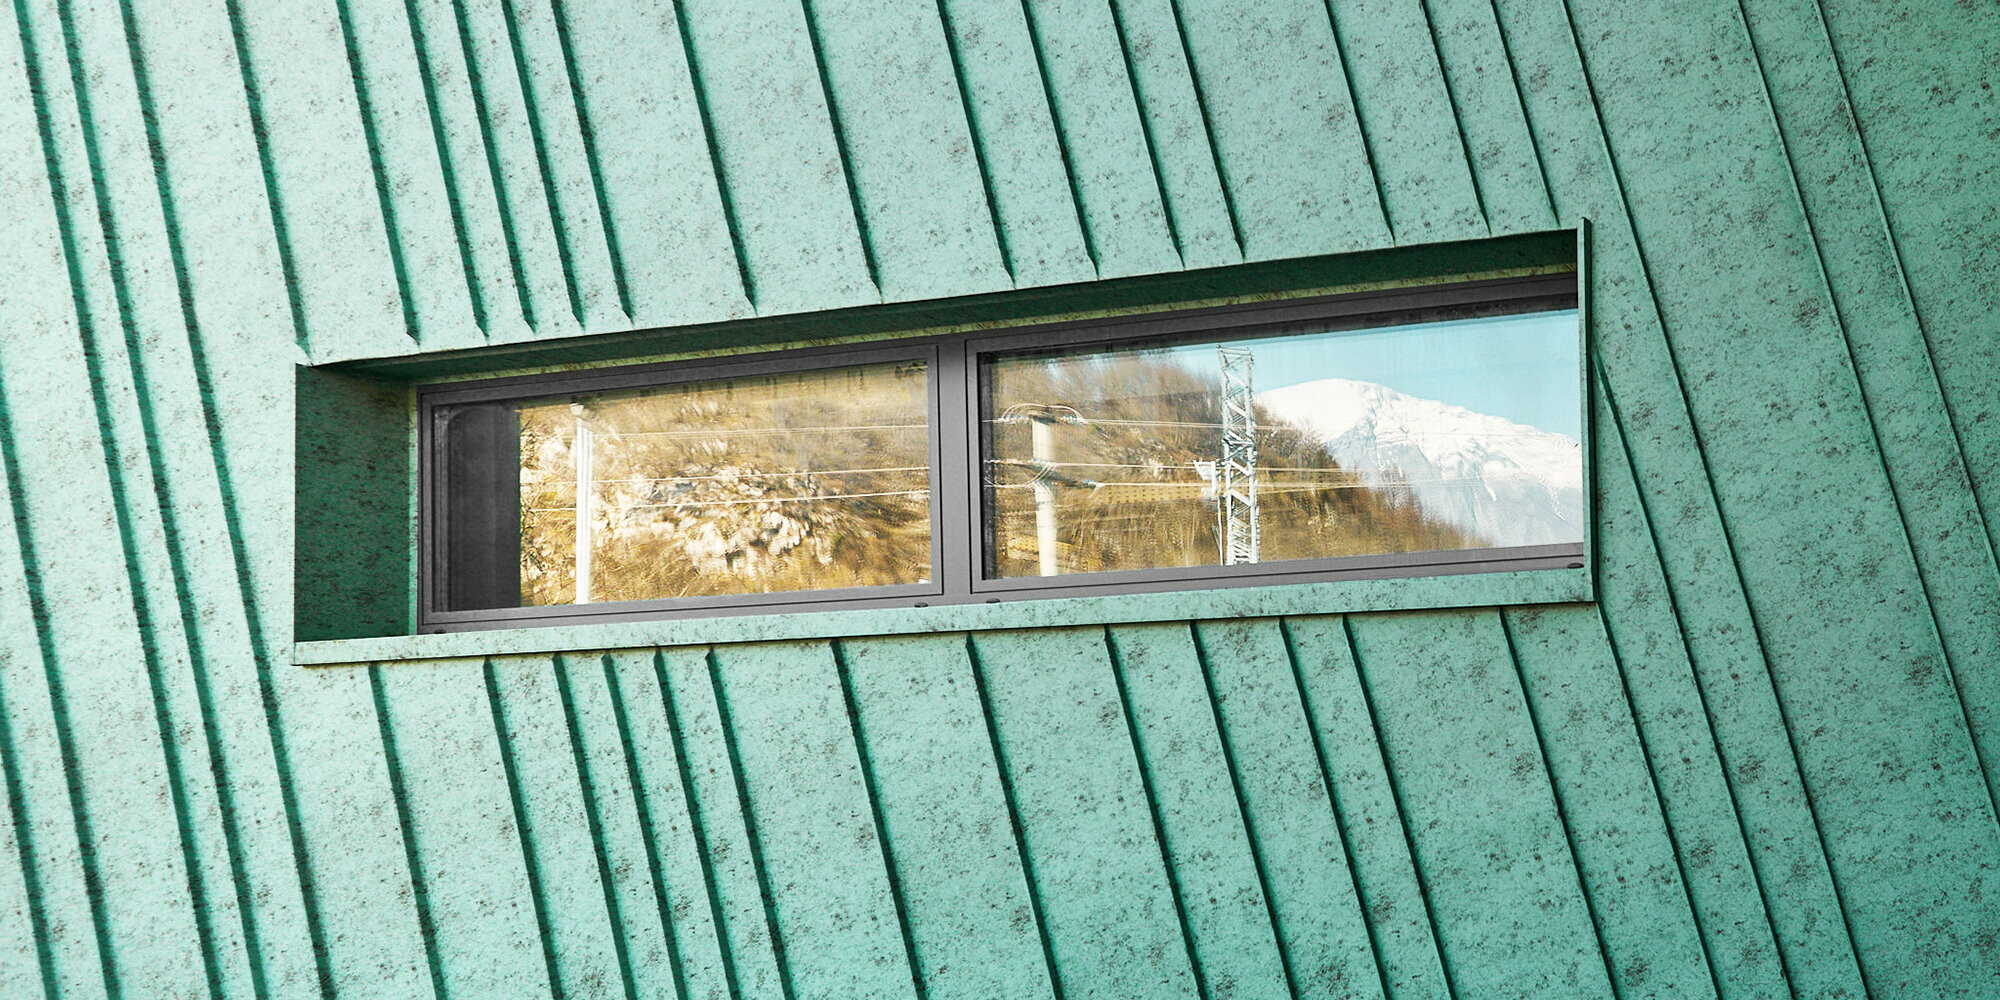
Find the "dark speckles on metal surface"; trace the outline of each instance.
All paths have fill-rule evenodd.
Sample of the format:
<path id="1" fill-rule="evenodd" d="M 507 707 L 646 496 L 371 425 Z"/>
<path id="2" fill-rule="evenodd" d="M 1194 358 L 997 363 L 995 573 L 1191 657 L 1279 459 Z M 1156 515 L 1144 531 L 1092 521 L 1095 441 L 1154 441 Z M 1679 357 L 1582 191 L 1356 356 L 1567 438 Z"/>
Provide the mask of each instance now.
<path id="1" fill-rule="evenodd" d="M 1713 5 L 1524 0 L 929 0 L 740 4 L 703 0 L 79 4 L 0 3 L 0 515 L 0 997 L 410 997 L 1249 997 L 1978 998 L 2000 992 L 2000 529 L 2000 195 L 2000 10 L 1988 4 L 1749 0 Z M 292 641 L 418 655 L 397 633 L 409 614 L 407 384 L 294 366 L 369 359 L 415 371 L 441 351 L 691 327 L 700 349 L 881 330 L 822 311 L 877 306 L 948 326 L 933 300 L 1015 292 L 1085 310 L 1093 278 L 1127 276 L 1227 295 L 1229 277 L 1309 257 L 1378 280 L 1380 256 L 1326 256 L 1573 226 L 1587 218 L 1597 603 L 1469 608 L 1334 588 L 1317 604 L 1088 619 L 1030 608 L 1005 621 L 937 608 L 879 613 L 885 634 L 780 641 L 742 621 L 641 635 L 620 648 L 508 648 L 316 670 L 286 660 Z M 346 572 L 329 545 L 376 552 L 366 572 Z M 547 345 L 596 358 L 618 337 Z"/>

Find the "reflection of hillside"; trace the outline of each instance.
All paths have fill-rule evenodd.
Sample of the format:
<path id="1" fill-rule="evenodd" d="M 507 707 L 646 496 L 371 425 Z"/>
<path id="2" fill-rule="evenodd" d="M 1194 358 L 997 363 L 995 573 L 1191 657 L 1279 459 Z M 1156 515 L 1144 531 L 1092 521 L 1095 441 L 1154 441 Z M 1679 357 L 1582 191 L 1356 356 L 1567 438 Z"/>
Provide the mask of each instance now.
<path id="1" fill-rule="evenodd" d="M 1018 403 L 1072 406 L 1086 422 L 1054 429 L 1058 539 L 1064 573 L 1207 565 L 1218 563 L 1216 510 L 1195 463 L 1215 460 L 1219 448 L 1219 384 L 1156 351 L 1057 359 L 1025 358 L 999 362 L 988 368 L 992 386 L 989 416 Z M 1262 561 L 1464 548 L 1481 542 L 1448 524 L 1427 518 L 1406 489 L 1366 485 L 1328 456 L 1316 438 L 1258 408 Z M 1029 576 L 1038 573 L 1029 428 L 1021 423 L 990 422 L 992 461 L 986 466 L 990 511 L 995 520 L 990 566 L 1000 576 Z"/>
<path id="2" fill-rule="evenodd" d="M 596 433 L 593 597 L 600 602 L 912 583 L 928 578 L 930 557 L 926 391 L 923 372 L 880 367 L 742 381 L 522 408 L 522 591 L 526 605 L 569 603 L 575 596 L 575 428 L 581 416 Z"/>

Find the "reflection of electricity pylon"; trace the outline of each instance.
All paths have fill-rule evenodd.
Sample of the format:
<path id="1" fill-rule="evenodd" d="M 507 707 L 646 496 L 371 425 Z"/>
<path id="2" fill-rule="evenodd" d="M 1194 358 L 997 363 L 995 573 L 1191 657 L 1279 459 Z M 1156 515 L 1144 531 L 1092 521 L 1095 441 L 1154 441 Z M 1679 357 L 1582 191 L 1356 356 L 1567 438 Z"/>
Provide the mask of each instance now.
<path id="1" fill-rule="evenodd" d="M 1222 560 L 1224 564 L 1258 563 L 1260 540 L 1258 512 L 1252 352 L 1247 348 L 1218 346 L 1221 379 L 1222 443 L 1220 461 L 1221 484 Z"/>

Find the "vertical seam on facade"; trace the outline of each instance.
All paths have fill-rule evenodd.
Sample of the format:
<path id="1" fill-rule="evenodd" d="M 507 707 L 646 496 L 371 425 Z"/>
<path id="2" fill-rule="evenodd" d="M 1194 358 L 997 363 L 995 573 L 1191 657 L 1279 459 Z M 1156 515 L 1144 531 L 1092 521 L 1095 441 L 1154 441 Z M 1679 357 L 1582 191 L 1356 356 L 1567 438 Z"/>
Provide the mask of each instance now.
<path id="1" fill-rule="evenodd" d="M 684 0 L 668 0 L 672 7 L 712 173 L 744 296 L 754 314 L 757 307 L 756 286 L 716 135 L 706 90 L 697 59 L 696 48 L 685 12 Z"/>
<path id="2" fill-rule="evenodd" d="M 1636 220 L 1618 167 L 1569 0 L 1561 0 L 1565 21 L 1607 160 L 1610 177 L 1630 230 L 1643 284 L 1651 301 L 1674 376 L 1673 388 L 1687 409 L 1689 430 L 1731 567 L 1743 596 L 1743 604 L 1785 733 L 1822 861 L 1827 872 L 1864 992 L 1871 998 L 1875 993 L 1861 964 L 1849 912 L 1818 813 L 1816 799 L 1805 777 L 1797 737 L 1770 657 L 1769 648 L 1745 578 L 1742 561 L 1735 544 L 1708 459 L 1706 443 L 1691 409 L 1679 352 L 1666 328 L 1666 320 L 1646 259 Z"/>
<path id="3" fill-rule="evenodd" d="M 955 82 L 972 152 L 981 178 L 982 188 L 1002 265 L 1013 285 L 1018 283 L 1010 246 L 995 195 L 992 174 L 954 30 L 944 0 L 935 0 L 936 7 L 948 57 L 952 66 Z"/>
<path id="4" fill-rule="evenodd" d="M 1748 22 L 1749 16 L 1741 0 L 1736 3 L 1740 23 L 1763 88 L 1765 103 L 1787 167 L 1786 175 L 1813 251 L 1818 275 L 1840 331 L 1848 368 L 1860 400 L 1874 451 L 1891 494 L 1910 562 L 1916 574 L 1938 650 L 1952 687 L 1975 763 L 1984 777 L 1995 773 L 1987 766 L 1959 680 L 1957 664 L 1945 636 L 1929 578 L 1916 547 L 1916 535 L 1875 414 L 1875 406 L 1863 377 L 1847 319 L 1833 286 L 1819 232 L 1805 203 L 1789 141 L 1785 134 L 1762 56 Z M 1986 787 L 1989 809 L 2000 822 L 2000 799 L 1996 799 L 1992 783 L 1981 781 Z"/>
<path id="5" fill-rule="evenodd" d="M 1181 50 L 1189 70 L 1190 81 L 1203 127 L 1205 140 L 1216 176 L 1239 259 L 1247 259 L 1244 237 L 1232 188 L 1215 135 L 1214 122 L 1188 38 L 1179 0 L 1168 0 Z"/>
<path id="6" fill-rule="evenodd" d="M 745 831 L 750 858 L 762 905 L 763 913 L 784 1000 L 797 1000 L 788 955 L 781 935 L 774 896 L 740 754 L 716 647 L 711 646 L 706 655 L 707 670 L 717 709 L 718 726 L 729 766 Z"/>
<path id="7" fill-rule="evenodd" d="M 880 803 L 876 771 L 854 694 L 845 647 L 841 638 L 828 640 L 851 734 L 855 743 L 865 794 L 868 800 L 878 848 L 883 864 L 916 1000 L 927 1000 L 928 988 L 919 966 L 916 947 L 900 874 L 890 843 L 885 813 Z"/>
<path id="8" fill-rule="evenodd" d="M 508 792 L 510 807 L 528 886 L 530 903 L 536 923 L 543 962 L 551 996 L 561 996 L 562 989 L 552 924 L 550 917 L 538 858 L 534 850 L 533 824 L 526 808 L 526 802 L 514 755 L 511 729 L 506 721 L 495 667 L 490 657 L 482 660 L 482 680 L 491 724 Z"/>
<path id="9" fill-rule="evenodd" d="M 1212 1000 L 1212 993 L 1199 957 L 1181 884 L 1151 771 L 1150 759 L 1141 736 L 1125 676 L 1125 666 L 1111 624 L 1103 625 L 1103 639 L 1128 736 L 1133 750 L 1154 835 L 1172 899 L 1188 962 L 1200 997 L 1204 1000 Z"/>
<path id="10" fill-rule="evenodd" d="M 1554 775 L 1554 769 L 1535 700 L 1531 695 L 1516 640 L 1505 609 L 1495 608 L 1493 612 L 1498 621 L 1513 672 L 1521 693 L 1521 698 L 1542 764 L 1542 769 L 1570 859 L 1576 886 L 1584 903 L 1613 1000 L 1622 1000 L 1623 992 L 1603 929 L 1603 922 L 1585 876 L 1574 830 Z"/>
<path id="11" fill-rule="evenodd" d="M 280 198 L 276 167 L 270 148 L 267 125 L 262 111 L 261 92 L 255 78 L 250 55 L 248 35 L 241 13 L 241 0 L 224 0 L 238 63 L 239 77 L 244 90 L 247 115 L 257 153 L 293 331 L 294 342 L 301 352 L 310 356 L 310 341 L 300 290 L 301 286 L 290 236 Z M 330 982 L 322 984 L 330 991 Z"/>
<path id="12" fill-rule="evenodd" d="M 419 77 L 424 95 L 426 113 L 437 153 L 448 206 L 474 321 L 483 337 L 490 336 L 490 324 L 484 295 L 475 264 L 458 181 L 458 170 L 444 129 L 433 70 L 428 50 L 429 41 L 418 14 L 417 0 L 404 0 L 404 9 Z"/>
<path id="13" fill-rule="evenodd" d="M 558 260 L 571 313 L 581 328 L 585 325 L 584 312 L 576 274 L 567 216 L 556 191 L 551 163 L 547 150 L 540 106 L 519 36 L 518 18 L 513 0 L 500 0 L 503 26 L 515 69 L 517 89 L 523 102 L 538 181 L 549 213 Z"/>
<path id="14" fill-rule="evenodd" d="M 628 709 L 617 679 L 617 673 L 612 656 L 606 652 L 601 661 L 629 781 L 632 788 L 635 812 L 656 906 L 661 922 L 669 967 L 676 999 L 687 1000 L 687 989 L 683 965 L 662 863 L 659 856 L 656 831 L 647 788 L 638 764 L 638 749 L 632 735 Z"/>
<path id="15" fill-rule="evenodd" d="M 136 336 L 127 329 L 128 357 L 148 439 L 148 452 L 167 552 L 173 571 L 177 605 L 189 649 L 191 673 L 217 797 L 224 840 L 254 996 L 268 996 L 254 904 L 242 852 L 240 823 L 208 675 L 207 656 L 200 634 L 200 617 L 194 603 L 172 495 L 158 442 L 154 416 L 144 404 L 151 395 Z M 187 332 L 197 328 L 191 281 L 156 116 L 151 100 L 151 83 L 130 0 L 120 0 L 119 8 L 160 209 L 183 325 Z"/>
<path id="16" fill-rule="evenodd" d="M 1393 244 L 1397 238 L 1396 229 L 1389 212 L 1381 175 L 1355 87 L 1352 69 L 1339 26 L 1333 0 L 1323 0 L 1322 4 L 1348 99 L 1348 104 L 1371 180 L 1385 231 Z"/>
<path id="17" fill-rule="evenodd" d="M 571 657 L 559 655 L 550 659 L 564 721 L 567 740 L 577 775 L 582 809 L 594 859 L 623 991 L 628 1000 L 637 999 L 636 981 L 631 961 L 618 889 L 614 880 L 601 820 L 598 814 L 599 806 L 596 784 L 590 773 L 590 764 L 569 678 L 573 663 Z"/>
<path id="18" fill-rule="evenodd" d="M 422 343 L 402 242 L 392 186 L 387 176 L 366 72 L 360 57 L 358 39 L 355 34 L 348 0 L 334 0 L 360 123 L 368 155 L 379 209 L 384 223 L 385 237 L 406 334 L 412 342 Z"/>
<path id="19" fill-rule="evenodd" d="M 1995 538 L 1993 525 L 1966 461 L 1963 437 L 1950 397 L 1945 393 L 1937 365 L 1935 345 L 1910 281 L 1900 242 L 1889 214 L 1859 115 L 1854 106 L 1846 68 L 1833 37 L 1822 0 L 1814 0 L 1813 9 L 1835 65 L 1835 74 L 1841 85 L 1842 105 L 1861 151 L 1863 168 L 1868 177 L 1876 208 L 1906 302 L 1919 329 L 1932 382 L 1943 405 L 1959 457 L 1959 464 L 1967 469 L 1967 481 L 1987 539 L 1989 550 L 2000 563 L 2000 539 Z"/>
<path id="20" fill-rule="evenodd" d="M 1393 1000 L 1395 994 L 1390 985 L 1390 976 L 1383 958 L 1379 931 L 1373 919 L 1353 845 L 1318 722 L 1318 717 L 1304 677 L 1304 669 L 1288 619 L 1278 618 L 1277 626 L 1291 670 L 1296 691 L 1305 719 L 1307 732 L 1327 795 L 1342 851 L 1342 856 L 1352 880 L 1362 924 L 1366 932 L 1384 1000 Z"/>
<path id="21" fill-rule="evenodd" d="M 1436 950 L 1449 1000 L 1459 1000 L 1456 981 L 1448 944 L 1440 930 L 1430 889 L 1404 802 L 1399 778 L 1383 739 L 1380 717 L 1352 628 L 1351 616 L 1343 614 L 1340 618 L 1342 630 L 1355 671 L 1357 683 L 1369 721 L 1374 743 L 1383 771 L 1411 865 L 1411 873 L 1417 885 L 1420 899 Z"/>
<path id="22" fill-rule="evenodd" d="M 1055 136 L 1070 195 L 1075 218 L 1086 254 L 1092 264 L 1094 274 L 1101 272 L 1098 249 L 1079 188 L 1077 174 L 1052 81 L 1037 21 L 1029 0 L 1020 0 L 1020 6 L 1047 107 L 1050 113 L 1050 124 Z"/>
<path id="23" fill-rule="evenodd" d="M 533 299 L 514 222 L 507 179 L 500 163 L 486 102 L 484 80 L 475 53 L 466 9 L 463 3 L 453 3 L 454 26 L 467 73 L 467 85 L 473 105 L 483 152 L 495 197 L 495 205 L 508 255 L 524 323 L 533 331 L 537 325 Z"/>
<path id="24" fill-rule="evenodd" d="M 436 943 L 436 923 L 430 908 L 428 885 L 421 862 L 421 851 L 417 843 L 392 720 L 378 662 L 366 667 L 384 763 L 389 781 L 407 868 L 429 977 L 436 1000 L 449 1000 Z"/>
<path id="25" fill-rule="evenodd" d="M 1041 901 L 1041 886 L 1029 848 L 1004 744 L 1000 738 L 998 726 L 973 633 L 967 632 L 964 638 L 966 653 L 989 742 L 995 758 L 996 769 L 1027 891 L 1027 897 L 1035 924 L 1054 1000 L 1064 1000 L 1065 993 Z"/>
<path id="26" fill-rule="evenodd" d="M 741 992 L 726 920 L 721 902 L 698 792 L 693 781 L 692 768 L 687 759 L 685 737 L 663 650 L 655 649 L 653 663 L 669 727 L 670 741 L 679 775 L 684 805 L 690 820 L 690 828 L 709 906 L 728 994 L 731 1000 L 739 1000 Z"/>
<path id="27" fill-rule="evenodd" d="M 553 18 L 571 100 L 577 114 L 579 132 L 589 168 L 593 194 L 601 222 L 606 249 L 612 268 L 615 287 L 621 310 L 629 321 L 634 319 L 628 277 L 614 217 L 607 197 L 600 154 L 577 67 L 563 0 L 551 0 Z"/>
<path id="28" fill-rule="evenodd" d="M 1173 203 L 1174 199 L 1168 192 L 1156 142 L 1142 87 L 1132 55 L 1132 51 L 1119 0 L 1107 0 L 1115 33 L 1117 37 L 1124 70 L 1145 145 L 1157 195 L 1160 199 L 1164 220 L 1181 265 L 1185 267 L 1185 248 Z"/>
<path id="29" fill-rule="evenodd" d="M 806 39 L 813 57 L 817 80 L 828 111 L 828 120 L 834 140 L 841 173 L 869 280 L 879 297 L 882 293 L 880 268 L 854 170 L 852 152 L 843 126 L 836 96 L 832 85 L 818 26 L 811 0 L 799 0 L 806 30 Z"/>
<path id="30" fill-rule="evenodd" d="M 1210 657 L 1196 621 L 1188 621 L 1188 628 L 1198 666 L 1208 698 L 1208 704 L 1241 822 L 1245 828 L 1251 857 L 1288 990 L 1294 997 L 1302 995 L 1290 952 L 1290 943 L 1273 893 L 1255 817 L 1250 807 L 1241 772 L 1220 707 L 1220 702 L 1210 665 Z"/>
<path id="31" fill-rule="evenodd" d="M 1475 199 L 1475 204 L 1487 235 L 1492 236 L 1493 230 L 1468 137 L 1465 130 L 1463 115 L 1445 62 L 1428 0 L 1418 0 L 1419 8 L 1447 101 L 1452 113 L 1454 127 Z"/>
<path id="32" fill-rule="evenodd" d="M 1702 709 L 1704 722 L 1723 777 L 1738 835 L 1744 845 L 1745 853 L 1781 975 L 1789 994 L 1797 1000 L 1797 989 L 1790 971 L 1790 961 L 1778 932 L 1777 922 L 1747 822 L 1743 815 L 1729 763 L 1729 758 L 1719 734 L 1716 715 L 1710 707 L 1707 690 L 1702 683 L 1678 598 L 1667 581 L 1665 566 L 1662 562 L 1659 567 L 1668 609 L 1673 617 L 1689 667 L 1691 686 Z M 1594 364 L 1595 382 L 1611 418 L 1640 509 L 1641 519 L 1646 525 L 1656 562 L 1660 560 L 1662 539 L 1639 479 L 1621 413 L 1602 365 L 1600 360 Z"/>
<path id="33" fill-rule="evenodd" d="M 1674 859 L 1677 880 L 1696 931 L 1696 937 L 1711 981 L 1713 996 L 1721 1000 L 1727 996 L 1715 963 L 1701 909 L 1696 905 L 1678 835 L 1675 831 L 1665 792 L 1660 787 L 1655 756 L 1631 691 L 1631 684 L 1612 624 L 1602 602 L 1596 604 L 1597 615 L 1606 636 L 1609 655 L 1619 678 L 1621 695 L 1647 770 L 1647 784 L 1652 793 L 1661 818 L 1661 827 Z"/>

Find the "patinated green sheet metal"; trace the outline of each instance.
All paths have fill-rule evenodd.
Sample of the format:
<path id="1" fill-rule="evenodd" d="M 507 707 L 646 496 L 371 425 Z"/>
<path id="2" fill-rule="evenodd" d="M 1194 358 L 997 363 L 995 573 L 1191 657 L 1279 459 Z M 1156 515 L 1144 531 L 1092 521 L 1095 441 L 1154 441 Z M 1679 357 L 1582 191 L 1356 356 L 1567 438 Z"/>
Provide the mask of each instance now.
<path id="1" fill-rule="evenodd" d="M 2000 233 L 2000 12 L 1988 5 L 1765 1 L 1703 5 L 1497 0 L 871 2 L 239 0 L 14 0 L 0 20 L 0 700 L 0 997 L 1276 997 L 1980 997 L 2000 991 L 2000 568 L 2000 340 L 1993 337 Z M 517 366 L 632 355 L 616 335 L 533 358 L 523 344 L 687 325 L 646 344 L 686 351 L 965 322 L 921 304 L 952 295 L 990 321 L 1006 293 L 1132 275 L 1228 295 L 1198 269 L 1566 228 L 1590 219 L 1597 601 L 1425 610 L 1421 586 L 1314 591 L 1316 603 L 1067 608 L 1032 627 L 983 611 L 894 618 L 832 640 L 732 623 L 575 635 L 325 641 L 294 654 L 294 472 L 301 439 L 367 452 L 333 425 L 295 434 L 300 362 L 372 361 L 378 374 L 461 375 L 498 360 L 431 354 L 509 344 Z M 376 635 L 406 610 L 369 580 L 408 577 L 394 560 L 345 581 L 357 598 L 305 609 L 305 638 Z M 408 477 L 391 435 L 374 441 L 377 468 Z M 1046 294 L 1065 311 L 1106 307 L 1070 289 Z"/>

